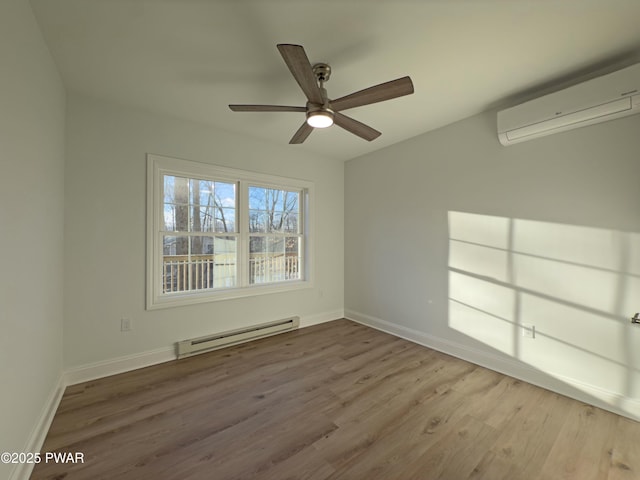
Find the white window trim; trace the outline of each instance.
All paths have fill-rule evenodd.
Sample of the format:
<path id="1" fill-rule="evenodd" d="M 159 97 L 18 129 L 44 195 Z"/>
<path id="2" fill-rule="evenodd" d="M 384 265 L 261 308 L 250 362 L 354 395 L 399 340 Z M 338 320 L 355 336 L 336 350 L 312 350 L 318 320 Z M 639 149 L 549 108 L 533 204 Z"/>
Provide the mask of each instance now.
<path id="1" fill-rule="evenodd" d="M 146 309 L 150 310 L 267 294 L 287 292 L 313 287 L 313 276 L 314 255 L 313 251 L 314 185 L 309 181 L 259 173 L 151 154 L 147 154 L 147 237 L 146 244 L 147 254 L 146 277 Z M 247 249 L 246 240 L 249 234 L 242 230 L 248 211 L 243 205 L 246 200 L 247 183 L 280 188 L 302 189 L 305 193 L 303 201 L 303 226 L 304 230 L 303 279 L 269 284 L 247 285 L 219 290 L 176 293 L 169 295 L 162 295 L 162 240 L 161 227 L 163 207 L 162 194 L 162 176 L 167 174 L 179 176 L 213 178 L 224 181 L 239 181 L 241 186 L 238 192 L 238 204 L 240 208 L 237 252 L 238 270 L 238 278 L 248 275 L 244 264 L 246 257 L 241 249 Z"/>

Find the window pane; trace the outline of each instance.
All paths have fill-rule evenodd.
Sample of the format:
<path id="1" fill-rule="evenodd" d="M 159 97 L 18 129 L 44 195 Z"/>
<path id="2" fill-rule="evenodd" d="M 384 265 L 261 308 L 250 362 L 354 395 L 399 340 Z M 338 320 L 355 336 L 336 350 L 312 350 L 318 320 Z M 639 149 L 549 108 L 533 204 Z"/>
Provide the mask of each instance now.
<path id="1" fill-rule="evenodd" d="M 236 183 L 214 182 L 214 188 L 213 202 L 214 210 L 214 230 L 217 232 L 236 232 Z"/>
<path id="2" fill-rule="evenodd" d="M 298 237 L 285 237 L 285 254 L 288 256 L 300 256 L 300 242 Z"/>
<path id="3" fill-rule="evenodd" d="M 215 232 L 235 232 L 235 217 L 236 213 L 234 208 L 225 208 L 221 207 L 215 209 L 214 213 L 215 217 Z"/>
<path id="4" fill-rule="evenodd" d="M 219 205 L 223 207 L 235 207 L 236 203 L 236 183 L 215 182 L 215 191 L 216 205 Z"/>
<path id="5" fill-rule="evenodd" d="M 249 189 L 249 208 L 257 210 L 266 210 L 266 189 L 264 188 L 251 186 Z"/>
<path id="6" fill-rule="evenodd" d="M 188 247 L 189 245 L 188 240 L 189 236 L 163 236 L 163 252 L 164 256 L 177 256 L 188 255 Z"/>
<path id="7" fill-rule="evenodd" d="M 276 282 L 296 279 L 300 279 L 299 268 L 299 239 L 295 237 L 271 236 L 250 236 L 250 283 L 253 284 Z"/>
<path id="8" fill-rule="evenodd" d="M 199 236 L 190 238 L 191 248 L 191 252 L 189 264 L 190 281 L 189 290 L 201 290 L 213 287 L 213 246 L 214 242 L 213 237 L 204 237 Z"/>
<path id="9" fill-rule="evenodd" d="M 230 287 L 236 286 L 236 237 L 210 237 L 191 237 L 190 273 L 190 290 L 199 290 Z"/>
<path id="10" fill-rule="evenodd" d="M 297 192 L 287 192 L 288 194 L 285 201 L 285 210 L 299 212 L 299 203 L 300 193 L 296 191 Z"/>
<path id="11" fill-rule="evenodd" d="M 237 284 L 237 243 L 235 237 L 216 236 L 214 240 L 214 288 L 222 288 L 235 287 Z"/>
<path id="12" fill-rule="evenodd" d="M 163 230 L 168 231 L 195 232 L 236 232 L 236 183 L 231 183 L 165 175 L 163 180 L 164 196 L 163 214 L 164 226 Z"/>
<path id="13" fill-rule="evenodd" d="M 299 237 L 295 236 L 296 237 L 285 237 L 285 274 L 286 272 L 285 280 L 297 280 L 301 279 L 300 270 L 301 266 L 302 248 L 301 242 Z"/>
<path id="14" fill-rule="evenodd" d="M 252 233 L 265 233 L 266 231 L 267 220 L 266 215 L 263 210 L 250 210 L 249 215 L 249 231 Z"/>
<path id="15" fill-rule="evenodd" d="M 249 206 L 250 210 L 249 219 L 249 231 L 257 233 L 282 232 L 293 232 L 298 233 L 299 203 L 300 192 L 252 186 L 249 189 Z"/>
<path id="16" fill-rule="evenodd" d="M 175 205 L 171 204 L 164 204 L 163 217 L 163 221 L 164 225 L 163 229 L 166 231 L 176 231 L 175 225 L 176 220 L 175 209 Z"/>
<path id="17" fill-rule="evenodd" d="M 178 231 L 185 232 L 189 231 L 189 206 L 185 204 L 168 204 L 164 204 L 163 214 L 164 224 L 164 230 L 169 231 Z"/>
<path id="18" fill-rule="evenodd" d="M 189 179 L 184 177 L 171 176 L 165 175 L 164 178 L 164 203 L 185 204 L 189 204 Z"/>
<path id="19" fill-rule="evenodd" d="M 182 236 L 165 236 L 163 248 L 163 293 L 191 291 L 208 289 L 232 287 L 236 286 L 237 281 L 236 260 L 236 237 Z"/>
<path id="20" fill-rule="evenodd" d="M 221 182 L 199 179 L 190 179 L 190 184 L 189 203 L 197 205 L 214 205 L 224 207 L 234 207 L 236 202 L 236 183 Z"/>
<path id="21" fill-rule="evenodd" d="M 175 178 L 174 176 L 164 175 L 163 178 L 163 187 L 164 203 L 175 203 L 175 197 L 174 188 Z"/>
<path id="22" fill-rule="evenodd" d="M 214 207 L 193 205 L 191 208 L 191 220 L 190 231 L 197 232 L 214 232 L 214 215 L 215 211 Z"/>
<path id="23" fill-rule="evenodd" d="M 300 233 L 299 228 L 298 217 L 298 213 L 288 213 L 284 218 L 282 231 L 288 233 Z"/>
<path id="24" fill-rule="evenodd" d="M 280 233 L 299 233 L 298 228 L 298 212 L 275 212 L 271 215 L 266 215 L 267 232 Z"/>
<path id="25" fill-rule="evenodd" d="M 188 261 L 189 245 L 189 237 L 185 236 L 163 236 L 163 268 L 162 272 L 163 280 L 163 293 L 189 290 L 189 277 L 188 273 L 189 269 Z"/>
<path id="26" fill-rule="evenodd" d="M 213 181 L 198 179 L 190 179 L 190 190 L 189 203 L 195 205 L 209 205 L 213 204 L 214 192 L 214 183 Z"/>
<path id="27" fill-rule="evenodd" d="M 282 231 L 282 227 L 284 218 L 282 211 L 275 211 L 269 215 L 269 232 L 278 232 Z"/>

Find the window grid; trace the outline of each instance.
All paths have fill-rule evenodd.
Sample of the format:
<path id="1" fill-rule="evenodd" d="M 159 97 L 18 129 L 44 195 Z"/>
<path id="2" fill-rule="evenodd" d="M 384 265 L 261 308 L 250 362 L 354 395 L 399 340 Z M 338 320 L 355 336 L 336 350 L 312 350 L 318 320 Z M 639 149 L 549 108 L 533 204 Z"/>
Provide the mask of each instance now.
<path id="1" fill-rule="evenodd" d="M 147 306 L 152 308 L 281 291 L 310 286 L 308 262 L 309 251 L 307 214 L 310 183 L 306 182 L 149 155 L 148 177 L 151 203 L 149 210 L 156 220 L 148 224 L 149 232 L 155 240 L 150 243 Z"/>
<path id="2" fill-rule="evenodd" d="M 302 191 L 264 185 L 251 184 L 248 188 L 249 218 L 247 225 L 249 250 L 249 284 L 256 284 L 299 280 L 303 267 L 304 238 L 301 232 L 301 217 Z"/>
<path id="3" fill-rule="evenodd" d="M 161 224 L 162 252 L 162 295 L 212 289 L 236 287 L 237 283 L 237 231 L 235 231 L 237 206 L 237 182 L 229 182 L 167 174 L 163 174 L 161 183 L 163 204 Z M 217 191 L 226 191 L 227 199 L 223 201 Z M 233 218 L 229 218 L 229 211 L 233 211 Z"/>

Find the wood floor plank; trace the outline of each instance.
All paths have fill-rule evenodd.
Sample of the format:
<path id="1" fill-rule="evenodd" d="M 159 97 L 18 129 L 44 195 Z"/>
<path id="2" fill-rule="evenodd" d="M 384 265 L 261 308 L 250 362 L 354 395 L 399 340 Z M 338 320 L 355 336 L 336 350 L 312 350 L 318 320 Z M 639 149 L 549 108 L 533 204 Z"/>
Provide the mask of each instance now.
<path id="1" fill-rule="evenodd" d="M 631 480 L 640 478 L 640 435 L 637 422 L 631 420 L 623 417 L 618 417 L 616 425 L 612 448 L 609 452 L 610 456 L 610 468 L 607 480 Z"/>
<path id="2" fill-rule="evenodd" d="M 518 478 L 527 479 L 532 479 L 538 476 L 565 422 L 572 400 L 562 396 L 539 389 L 531 397 L 531 401 L 509 420 L 501 429 L 501 434 L 480 463 L 476 467 L 470 476 L 470 480 L 510 480 Z"/>
<path id="3" fill-rule="evenodd" d="M 406 466 L 419 459 L 428 448 L 442 440 L 450 429 L 450 425 L 455 424 L 464 414 L 461 408 L 465 401 L 463 396 L 447 389 L 431 397 L 417 408 L 405 411 L 403 416 L 391 417 L 383 408 L 379 420 L 370 424 L 364 430 L 366 441 L 359 445 L 356 451 L 348 451 L 348 456 L 340 453 L 340 439 L 336 438 L 331 451 L 335 453 L 327 458 L 337 470 L 329 479 L 354 478 L 404 478 Z M 337 430 L 334 435 L 338 435 L 342 430 Z"/>
<path id="4" fill-rule="evenodd" d="M 477 464 L 486 452 L 486 446 L 494 442 L 499 433 L 496 429 L 480 421 L 469 415 L 465 415 L 461 420 L 452 425 L 445 436 L 437 443 L 429 448 L 419 459 L 408 465 L 403 473 L 403 477 L 412 480 L 418 480 L 428 478 L 448 480 L 457 478 L 462 479 L 468 478 Z"/>
<path id="5" fill-rule="evenodd" d="M 522 409 L 538 400 L 541 389 L 525 382 L 505 376 L 499 385 L 505 387 L 502 389 L 495 389 L 486 395 L 473 395 L 477 400 L 475 406 L 482 405 L 489 405 L 493 404 L 493 408 L 488 411 L 485 410 L 481 418 L 487 423 L 499 429 L 520 413 Z"/>
<path id="6" fill-rule="evenodd" d="M 640 478 L 640 424 L 469 363 L 343 319 L 213 352 L 69 387 L 63 397 L 41 452 L 84 452 L 84 464 L 36 464 L 31 479 L 82 480 L 108 479 L 129 480 L 199 479 L 312 480 L 374 479 L 521 480 L 627 480 Z"/>
<path id="7" fill-rule="evenodd" d="M 614 414 L 579 402 L 572 402 L 562 429 L 559 434 L 542 469 L 539 480 L 561 479 L 566 480 L 589 480 L 606 479 L 609 473 L 610 463 L 610 452 L 618 416 Z"/>

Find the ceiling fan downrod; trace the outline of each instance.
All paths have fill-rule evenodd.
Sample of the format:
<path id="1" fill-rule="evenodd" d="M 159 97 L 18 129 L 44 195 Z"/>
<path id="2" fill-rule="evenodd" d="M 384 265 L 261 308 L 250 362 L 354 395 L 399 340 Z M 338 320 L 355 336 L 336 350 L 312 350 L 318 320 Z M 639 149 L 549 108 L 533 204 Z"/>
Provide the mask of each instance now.
<path id="1" fill-rule="evenodd" d="M 313 72 L 316 77 L 318 84 L 318 86 L 321 92 L 323 100 L 323 107 L 328 109 L 328 98 L 326 90 L 324 87 L 324 83 L 328 81 L 330 77 L 331 73 L 331 68 L 328 64 L 324 63 L 317 63 L 312 66 Z"/>
<path id="2" fill-rule="evenodd" d="M 312 66 L 312 69 L 317 81 L 321 96 L 323 101 L 322 105 L 317 105 L 307 101 L 307 123 L 315 128 L 325 128 L 334 124 L 334 112 L 330 107 L 327 92 L 324 87 L 324 83 L 329 80 L 331 72 L 331 67 L 325 63 L 317 63 Z"/>

